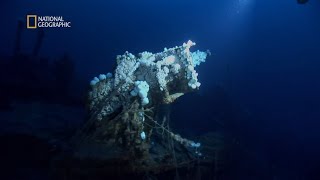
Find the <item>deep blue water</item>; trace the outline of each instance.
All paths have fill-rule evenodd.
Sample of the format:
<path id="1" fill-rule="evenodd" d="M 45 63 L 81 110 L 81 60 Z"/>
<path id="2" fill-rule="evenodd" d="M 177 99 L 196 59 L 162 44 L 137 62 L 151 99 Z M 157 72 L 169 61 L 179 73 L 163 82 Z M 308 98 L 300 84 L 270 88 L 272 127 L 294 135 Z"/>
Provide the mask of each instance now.
<path id="1" fill-rule="evenodd" d="M 67 29 L 45 29 L 44 41 L 38 56 L 49 57 L 50 62 L 67 52 L 75 62 L 77 81 L 72 89 L 75 94 L 80 96 L 86 92 L 85 84 L 97 74 L 109 72 L 113 69 L 116 55 L 126 52 L 138 53 L 145 50 L 155 52 L 162 51 L 164 47 L 180 45 L 190 39 L 197 43 L 196 49 L 210 49 L 213 55 L 197 69 L 202 85 L 199 92 L 188 95 L 175 104 L 172 111 L 177 120 L 176 125 L 192 134 L 199 134 L 215 130 L 217 125 L 209 116 L 212 111 L 224 111 L 218 102 L 228 100 L 229 103 L 240 108 L 242 112 L 234 112 L 229 118 L 229 132 L 242 143 L 249 155 L 250 163 L 246 163 L 245 157 L 239 159 L 239 179 L 261 179 L 258 175 L 254 178 L 244 172 L 250 172 L 251 166 L 266 174 L 272 174 L 273 179 L 320 179 L 320 34 L 320 1 L 312 0 L 304 5 L 300 5 L 294 0 L 270 1 L 254 0 L 177 0 L 173 1 L 165 0 L 147 0 L 131 1 L 127 0 L 99 1 L 61 1 L 12 0 L 1 2 L 0 56 L 12 56 L 15 39 L 17 20 L 25 18 L 26 14 L 60 15 L 72 22 L 72 27 Z M 26 53 L 31 52 L 35 42 L 36 34 L 34 30 L 24 29 L 21 50 Z M 12 74 L 0 78 L 10 81 Z M 226 99 L 219 99 L 222 95 Z"/>

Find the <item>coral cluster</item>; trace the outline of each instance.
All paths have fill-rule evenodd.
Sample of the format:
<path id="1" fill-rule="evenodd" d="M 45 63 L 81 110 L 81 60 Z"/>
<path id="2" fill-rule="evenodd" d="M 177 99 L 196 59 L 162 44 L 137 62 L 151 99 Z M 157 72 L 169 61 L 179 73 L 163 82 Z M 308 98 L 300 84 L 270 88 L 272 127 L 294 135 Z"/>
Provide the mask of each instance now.
<path id="1" fill-rule="evenodd" d="M 117 56 L 117 66 L 113 78 L 111 72 L 106 75 L 101 74 L 99 77 L 95 77 L 90 83 L 92 90 L 89 94 L 90 109 L 92 109 L 111 92 L 114 90 L 121 96 L 115 97 L 107 102 L 100 113 L 101 119 L 113 112 L 124 103 L 132 102 L 136 96 L 141 98 L 141 105 L 164 104 L 172 103 L 176 99 L 185 93 L 193 90 L 199 88 L 201 84 L 198 80 L 198 74 L 195 69 L 196 66 L 205 61 L 208 53 L 199 51 L 194 52 L 190 52 L 190 48 L 196 44 L 190 40 L 181 46 L 167 49 L 165 47 L 163 52 L 158 53 L 142 52 L 136 56 L 128 52 L 123 55 Z"/>

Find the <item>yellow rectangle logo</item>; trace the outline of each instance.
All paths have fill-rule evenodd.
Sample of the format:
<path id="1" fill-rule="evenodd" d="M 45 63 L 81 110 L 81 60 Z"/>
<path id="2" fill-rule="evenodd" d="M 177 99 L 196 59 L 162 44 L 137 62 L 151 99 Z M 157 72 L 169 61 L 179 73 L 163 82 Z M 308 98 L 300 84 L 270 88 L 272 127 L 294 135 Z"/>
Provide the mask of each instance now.
<path id="1" fill-rule="evenodd" d="M 27 28 L 29 29 L 33 29 L 37 28 L 37 15 L 27 15 Z"/>

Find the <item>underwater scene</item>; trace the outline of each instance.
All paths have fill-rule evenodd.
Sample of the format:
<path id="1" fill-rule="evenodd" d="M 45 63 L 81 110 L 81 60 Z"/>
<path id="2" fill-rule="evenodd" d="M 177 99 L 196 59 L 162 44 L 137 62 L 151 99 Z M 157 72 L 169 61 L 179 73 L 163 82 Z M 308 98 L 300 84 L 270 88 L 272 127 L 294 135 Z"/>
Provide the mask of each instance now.
<path id="1" fill-rule="evenodd" d="M 2 0 L 0 4 L 1 25 L 0 36 L 0 180 L 174 180 L 320 180 L 320 0 L 133 0 L 68 0 Z"/>

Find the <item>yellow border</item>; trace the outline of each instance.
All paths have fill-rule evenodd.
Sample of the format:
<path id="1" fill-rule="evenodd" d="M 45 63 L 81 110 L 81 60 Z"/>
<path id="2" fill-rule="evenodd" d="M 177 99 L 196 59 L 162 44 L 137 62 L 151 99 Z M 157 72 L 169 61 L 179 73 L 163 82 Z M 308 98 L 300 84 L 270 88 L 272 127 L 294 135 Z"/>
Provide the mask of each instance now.
<path id="1" fill-rule="evenodd" d="M 27 15 L 27 28 L 29 29 L 33 29 L 37 28 L 37 15 Z M 30 26 L 30 21 L 29 23 L 30 18 L 35 18 L 35 25 L 34 26 Z"/>

